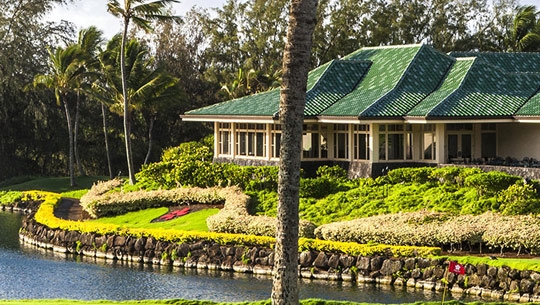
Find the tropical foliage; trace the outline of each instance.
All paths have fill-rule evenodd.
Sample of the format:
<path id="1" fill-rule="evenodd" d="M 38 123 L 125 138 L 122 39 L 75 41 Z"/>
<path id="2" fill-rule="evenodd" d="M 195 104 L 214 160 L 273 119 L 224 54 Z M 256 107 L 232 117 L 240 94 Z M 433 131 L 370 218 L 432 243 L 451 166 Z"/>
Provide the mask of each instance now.
<path id="1" fill-rule="evenodd" d="M 140 166 L 158 160 L 163 149 L 203 137 L 211 131 L 208 125 L 181 122 L 178 115 L 188 110 L 231 98 L 275 88 L 280 82 L 288 0 L 262 1 L 227 0 L 223 6 L 210 11 L 195 8 L 172 22 L 163 20 L 169 13 L 162 5 L 170 1 L 130 1 L 126 7 L 123 1 L 108 1 L 110 12 L 122 19 L 131 11 L 135 15 L 127 25 L 141 24 L 134 27 L 125 42 L 128 47 L 136 37 L 139 50 L 144 50 L 143 63 L 147 70 L 138 77 L 138 83 L 124 95 L 121 84 L 121 38 L 111 38 L 116 41 L 107 47 L 109 41 L 92 40 L 89 29 L 84 29 L 78 37 L 73 24 L 43 21 L 55 3 L 70 2 L 57 0 L 21 1 L 5 1 L 0 17 L 0 40 L 3 51 L 0 56 L 0 106 L 0 152 L 4 161 L 0 168 L 0 181 L 18 175 L 64 176 L 72 173 L 78 176 L 129 174 L 125 141 L 131 141 L 133 164 L 131 174 L 139 170 Z M 529 50 L 537 22 L 536 8 L 517 8 L 516 1 L 495 1 L 491 6 L 484 0 L 451 1 L 447 0 L 393 1 L 325 1 L 319 1 L 311 62 L 314 67 L 364 46 L 427 42 L 444 51 L 459 50 L 501 51 L 512 50 Z M 162 71 L 174 80 L 174 101 L 169 100 L 170 93 L 161 92 L 163 99 L 151 98 L 149 104 L 129 100 L 130 136 L 125 137 L 124 110 L 118 103 L 140 89 L 143 79 L 150 80 Z M 81 45 L 80 49 L 88 54 L 72 62 L 72 67 L 84 63 L 85 75 L 46 91 L 29 85 L 36 79 L 40 86 L 49 82 L 40 76 L 55 77 L 51 53 L 67 58 L 73 45 Z M 68 127 L 65 108 L 58 106 L 54 90 L 64 94 L 73 122 Z M 112 50 L 117 52 L 106 65 L 115 64 L 116 69 L 103 70 L 104 66 L 96 64 L 95 58 L 102 58 Z M 98 91 L 98 86 L 122 93 L 111 98 Z M 155 28 L 152 34 L 137 30 Z M 100 74 L 92 88 L 90 80 Z M 107 73 L 115 73 L 114 77 L 105 77 Z M 116 86 L 106 81 L 114 79 Z"/>

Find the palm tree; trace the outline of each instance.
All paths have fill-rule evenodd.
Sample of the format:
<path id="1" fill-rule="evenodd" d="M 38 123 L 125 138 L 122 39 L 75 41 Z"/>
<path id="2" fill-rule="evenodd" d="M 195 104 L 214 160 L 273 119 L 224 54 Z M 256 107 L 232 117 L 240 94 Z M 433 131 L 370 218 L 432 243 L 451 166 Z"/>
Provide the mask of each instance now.
<path id="1" fill-rule="evenodd" d="M 539 12 L 536 11 L 536 8 L 533 4 L 528 6 L 522 6 L 518 8 L 513 24 L 513 31 L 514 51 L 521 51 L 523 52 L 540 51 L 540 21 L 538 17 Z"/>
<path id="2" fill-rule="evenodd" d="M 80 112 L 81 95 L 83 92 L 88 90 L 97 74 L 97 70 L 99 69 L 99 62 L 97 58 L 98 51 L 100 46 L 103 42 L 102 32 L 98 30 L 94 25 L 86 29 L 82 29 L 79 33 L 78 41 L 77 43 L 81 50 L 81 56 L 86 70 L 86 74 L 84 78 L 79 80 L 79 84 L 77 88 L 74 88 L 77 95 L 74 126 L 74 150 L 75 160 L 78 167 L 79 173 L 82 176 L 86 176 L 86 172 L 84 170 L 79 156 L 77 143 Z"/>
<path id="3" fill-rule="evenodd" d="M 122 41 L 120 51 L 120 62 L 122 85 L 122 95 L 124 99 L 123 103 L 124 117 L 124 131 L 129 179 L 130 184 L 135 184 L 136 180 L 135 178 L 132 152 L 131 145 L 131 133 L 129 103 L 126 80 L 127 77 L 125 69 L 125 49 L 130 22 L 132 22 L 138 27 L 148 32 L 152 30 L 152 26 L 151 21 L 176 18 L 167 13 L 166 9 L 169 4 L 179 2 L 176 0 L 158 0 L 148 2 L 144 0 L 124 0 L 122 5 L 116 0 L 109 0 L 107 4 L 109 13 L 116 17 L 121 19 L 123 24 Z"/>
<path id="4" fill-rule="evenodd" d="M 178 80 L 162 70 L 158 68 L 154 68 L 155 64 L 153 58 L 149 57 L 149 50 L 132 38 L 126 45 L 126 53 L 125 64 L 127 91 L 130 102 L 130 113 L 137 109 L 144 116 L 148 126 L 148 149 L 145 163 L 147 162 L 153 146 L 152 135 L 154 123 L 160 110 L 177 100 L 179 95 L 176 85 Z M 122 83 L 118 69 L 118 52 L 120 36 L 115 36 L 107 46 L 107 49 L 100 55 L 101 69 L 104 73 L 100 81 L 95 82 L 93 87 L 94 97 L 103 102 L 103 103 L 112 102 L 109 106 L 114 111 L 123 115 L 123 96 Z"/>
<path id="5" fill-rule="evenodd" d="M 307 82 L 312 42 L 312 36 L 316 22 L 317 0 L 293 0 L 291 4 L 287 37 L 283 59 L 283 72 L 280 99 L 279 117 L 282 125 L 282 133 L 280 153 L 278 192 L 278 224 L 276 232 L 275 258 L 273 275 L 272 304 L 277 305 L 293 305 L 299 303 L 298 288 L 298 265 L 299 197 L 300 171 L 302 132 Z"/>
<path id="6" fill-rule="evenodd" d="M 76 186 L 74 167 L 74 148 L 75 150 L 74 125 L 71 107 L 69 101 L 69 94 L 75 91 L 85 73 L 84 61 L 81 49 L 78 44 L 73 44 L 64 48 L 58 47 L 53 51 L 48 49 L 50 62 L 49 63 L 51 70 L 49 74 L 44 74 L 36 75 L 34 79 L 34 86 L 44 86 L 50 89 L 54 89 L 57 104 L 64 108 L 69 136 L 69 173 L 71 186 Z"/>

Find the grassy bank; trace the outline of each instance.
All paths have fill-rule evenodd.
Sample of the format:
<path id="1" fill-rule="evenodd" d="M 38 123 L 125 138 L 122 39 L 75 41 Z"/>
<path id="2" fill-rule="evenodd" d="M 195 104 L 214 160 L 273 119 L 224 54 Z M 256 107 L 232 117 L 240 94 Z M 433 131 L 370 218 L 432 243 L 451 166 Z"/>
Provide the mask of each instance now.
<path id="1" fill-rule="evenodd" d="M 187 231 L 192 231 L 207 232 L 208 228 L 206 222 L 206 218 L 219 212 L 219 209 L 206 209 L 190 213 L 184 216 L 164 222 L 152 222 L 152 220 L 161 216 L 168 212 L 169 209 L 165 207 L 160 208 L 156 208 L 143 210 L 112 217 L 105 217 L 87 221 L 89 222 L 105 224 L 111 224 L 119 226 L 125 226 L 130 228 L 157 229 L 173 229 Z"/>

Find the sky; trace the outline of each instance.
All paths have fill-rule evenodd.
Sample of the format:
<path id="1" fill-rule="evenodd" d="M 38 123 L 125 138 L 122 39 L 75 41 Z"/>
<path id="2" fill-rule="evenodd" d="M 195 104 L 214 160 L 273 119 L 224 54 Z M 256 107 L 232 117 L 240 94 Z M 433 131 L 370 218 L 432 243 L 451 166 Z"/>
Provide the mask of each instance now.
<path id="1" fill-rule="evenodd" d="M 72 22 L 77 26 L 77 31 L 84 28 L 87 28 L 93 25 L 102 30 L 107 38 L 110 38 L 121 31 L 121 23 L 120 19 L 116 18 L 107 12 L 107 0 L 77 0 L 68 5 L 58 6 L 50 13 L 47 19 L 56 21 L 65 20 Z M 205 8 L 221 7 L 227 0 L 181 0 L 180 3 L 175 3 L 173 7 L 175 15 L 182 15 L 194 6 Z"/>
<path id="2" fill-rule="evenodd" d="M 104 32 L 104 35 L 108 38 L 121 31 L 121 25 L 120 20 L 109 14 L 106 10 L 106 6 L 107 0 L 76 0 L 72 4 L 61 6 L 56 6 L 47 19 L 56 21 L 65 20 L 73 22 L 77 27 L 77 31 L 84 28 L 94 25 Z M 205 8 L 221 7 L 227 0 L 180 0 L 180 3 L 174 4 L 175 15 L 182 15 L 194 6 Z M 521 5 L 534 5 L 540 10 L 540 0 L 520 0 Z"/>

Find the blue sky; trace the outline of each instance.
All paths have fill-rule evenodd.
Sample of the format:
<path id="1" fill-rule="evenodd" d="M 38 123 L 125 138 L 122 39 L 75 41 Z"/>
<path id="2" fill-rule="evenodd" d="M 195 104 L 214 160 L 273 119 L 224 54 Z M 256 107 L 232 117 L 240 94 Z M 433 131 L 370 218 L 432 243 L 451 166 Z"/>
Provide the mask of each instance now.
<path id="1" fill-rule="evenodd" d="M 121 30 L 120 20 L 107 13 L 106 8 L 107 0 L 78 0 L 71 4 L 64 6 L 59 6 L 49 15 L 49 19 L 58 21 L 63 20 L 67 20 L 76 24 L 79 30 L 94 25 L 103 31 L 105 36 L 109 38 Z M 221 7 L 227 0 L 182 0 L 174 6 L 175 13 L 179 15 L 184 13 L 189 10 L 194 6 L 206 8 Z M 540 10 L 540 0 L 521 0 L 522 5 L 535 5 Z"/>

